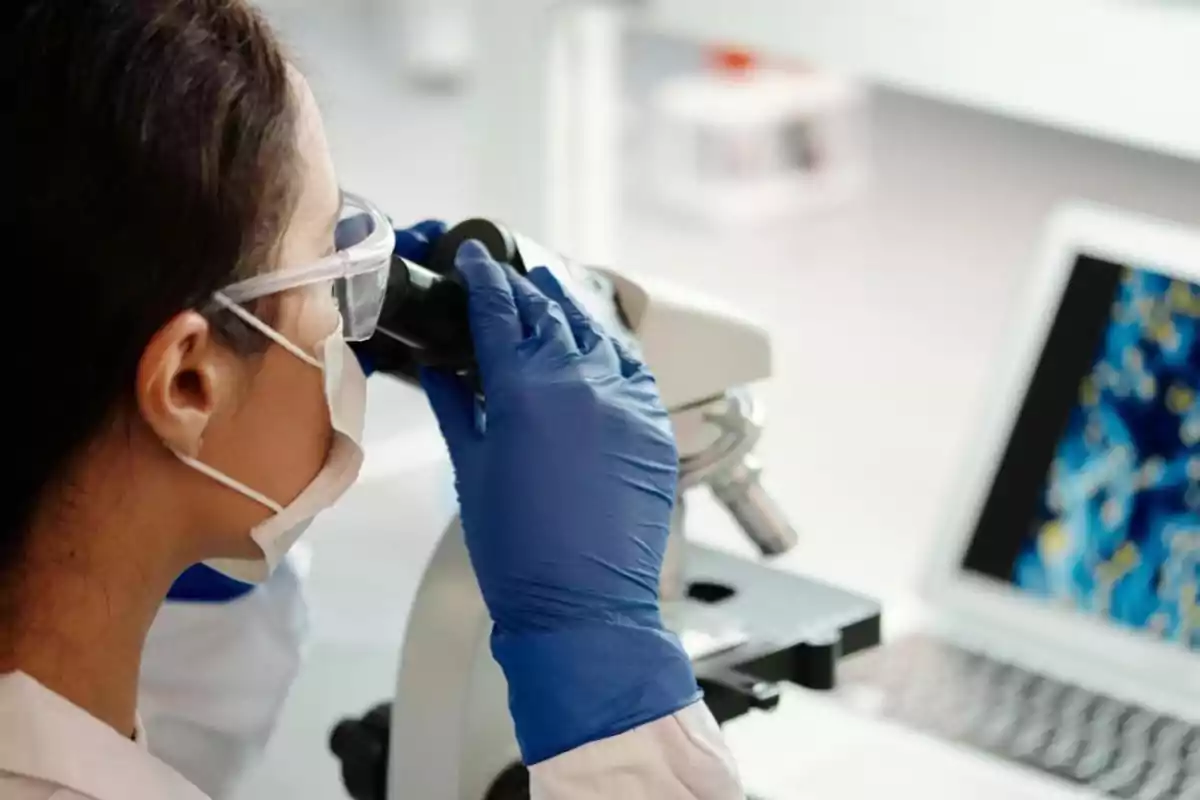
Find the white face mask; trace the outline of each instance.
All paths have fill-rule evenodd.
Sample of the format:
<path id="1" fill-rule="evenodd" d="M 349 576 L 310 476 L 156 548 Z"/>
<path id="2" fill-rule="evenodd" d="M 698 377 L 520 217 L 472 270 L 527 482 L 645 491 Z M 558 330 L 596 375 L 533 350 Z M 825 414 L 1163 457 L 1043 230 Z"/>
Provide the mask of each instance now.
<path id="1" fill-rule="evenodd" d="M 366 380 L 358 360 L 343 338 L 341 325 L 318 346 L 319 358 L 313 357 L 247 311 L 221 295 L 215 295 L 219 303 L 300 359 L 322 371 L 324 390 L 334 435 L 326 462 L 307 487 L 288 505 L 284 506 L 197 459 L 175 452 L 181 462 L 272 510 L 274 514 L 251 530 L 250 535 L 262 552 L 262 557 L 255 559 L 216 559 L 205 563 L 234 579 L 252 583 L 265 581 L 319 513 L 331 506 L 356 481 L 363 462 L 362 438 L 366 404 Z"/>

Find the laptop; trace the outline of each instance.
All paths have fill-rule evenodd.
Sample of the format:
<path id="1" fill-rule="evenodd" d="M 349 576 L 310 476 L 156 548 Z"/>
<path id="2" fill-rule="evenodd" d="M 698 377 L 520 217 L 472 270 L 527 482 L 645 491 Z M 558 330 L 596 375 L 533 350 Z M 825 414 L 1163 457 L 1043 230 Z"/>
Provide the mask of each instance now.
<path id="1" fill-rule="evenodd" d="M 804 712 L 820 755 L 794 770 L 788 792 L 763 795 L 841 800 L 888 796 L 984 799 L 1133 798 L 1140 800 L 1200 800 L 1200 231 L 1103 208 L 1074 204 L 1054 214 L 1008 352 L 996 372 L 993 397 L 932 556 L 917 620 L 876 650 L 847 659 L 839 669 L 839 689 L 831 699 L 810 700 Z"/>

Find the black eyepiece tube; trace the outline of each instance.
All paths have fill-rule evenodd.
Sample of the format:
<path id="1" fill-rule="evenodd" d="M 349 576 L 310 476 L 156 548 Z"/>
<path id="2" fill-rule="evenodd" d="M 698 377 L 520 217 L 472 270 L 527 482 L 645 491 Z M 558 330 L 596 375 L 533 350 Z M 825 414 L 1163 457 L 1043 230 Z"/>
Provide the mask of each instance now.
<path id="1" fill-rule="evenodd" d="M 376 334 L 367 344 L 371 351 L 386 351 L 393 347 L 408 350 L 408 357 L 422 365 L 458 371 L 474 368 L 474 356 L 469 324 L 466 288 L 457 274 L 441 275 L 428 268 L 395 256 L 392 260 L 386 295 Z"/>
<path id="2" fill-rule="evenodd" d="M 375 335 L 368 341 L 354 344 L 355 349 L 374 365 L 375 369 L 408 380 L 414 380 L 421 365 L 470 375 L 477 371 L 469 324 L 466 288 L 454 265 L 459 245 L 469 240 L 479 241 L 497 261 L 508 263 L 523 274 L 525 269 L 510 233 L 502 225 L 483 219 L 473 219 L 456 225 L 439 238 L 426 266 L 393 255 L 384 303 Z"/>
<path id="3" fill-rule="evenodd" d="M 521 275 L 536 267 L 546 267 L 569 293 L 610 332 L 632 346 L 611 284 L 593 271 L 584 268 L 491 220 L 474 218 L 458 224 L 439 237 L 425 265 L 393 256 L 384 303 L 375 335 L 370 340 L 352 345 L 375 369 L 409 381 L 417 380 L 419 368 L 425 366 L 454 371 L 477 383 L 478 376 L 469 322 L 467 289 L 454 264 L 461 244 L 471 240 L 481 243 L 496 261 L 508 264 Z"/>

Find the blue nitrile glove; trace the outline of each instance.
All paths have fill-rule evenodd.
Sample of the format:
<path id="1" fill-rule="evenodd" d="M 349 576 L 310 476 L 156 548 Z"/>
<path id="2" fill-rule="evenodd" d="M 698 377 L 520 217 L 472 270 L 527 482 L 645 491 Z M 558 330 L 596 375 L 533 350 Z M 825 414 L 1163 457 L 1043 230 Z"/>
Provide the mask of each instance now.
<path id="1" fill-rule="evenodd" d="M 595 326 L 545 269 L 534 269 L 528 280 L 491 260 L 480 244 L 469 241 L 459 250 L 457 264 L 469 289 L 470 320 L 487 411 L 481 413 L 470 387 L 451 374 L 427 370 L 421 375 L 453 461 L 467 547 L 492 621 L 491 650 L 508 680 L 510 709 L 525 762 L 531 765 L 592 741 L 618 734 L 697 702 L 700 695 L 689 660 L 676 637 L 664 630 L 658 603 L 659 579 L 675 496 L 678 456 L 669 422 L 650 372 Z"/>
<path id="2" fill-rule="evenodd" d="M 227 602 L 247 594 L 254 586 L 234 579 L 199 563 L 185 571 L 172 586 L 167 596 L 167 601 L 182 602 Z M 426 262 L 433 246 L 447 228 L 446 223 L 436 220 L 426 220 L 406 229 L 395 230 L 394 253 L 402 258 L 422 264 Z M 354 230 L 354 225 L 366 225 L 370 218 L 364 214 L 341 221 L 335 231 L 335 244 L 339 245 L 345 238 L 357 235 L 360 240 L 365 231 L 359 232 Z M 368 376 L 373 373 L 374 367 L 370 360 L 356 350 L 362 368 Z"/>

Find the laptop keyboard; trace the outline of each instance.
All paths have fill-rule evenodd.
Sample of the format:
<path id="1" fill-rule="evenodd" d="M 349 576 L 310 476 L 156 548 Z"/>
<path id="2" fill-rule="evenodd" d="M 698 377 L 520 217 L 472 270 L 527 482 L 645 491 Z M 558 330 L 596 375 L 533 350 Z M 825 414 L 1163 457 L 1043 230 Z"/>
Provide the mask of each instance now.
<path id="1" fill-rule="evenodd" d="M 839 681 L 849 697 L 870 697 L 875 713 L 950 741 L 965 744 L 1089 788 L 1104 796 L 1134 800 L 1200 800 L 1200 725 L 1088 691 L 958 647 L 929 636 L 912 636 L 846 660 L 839 669 Z"/>

